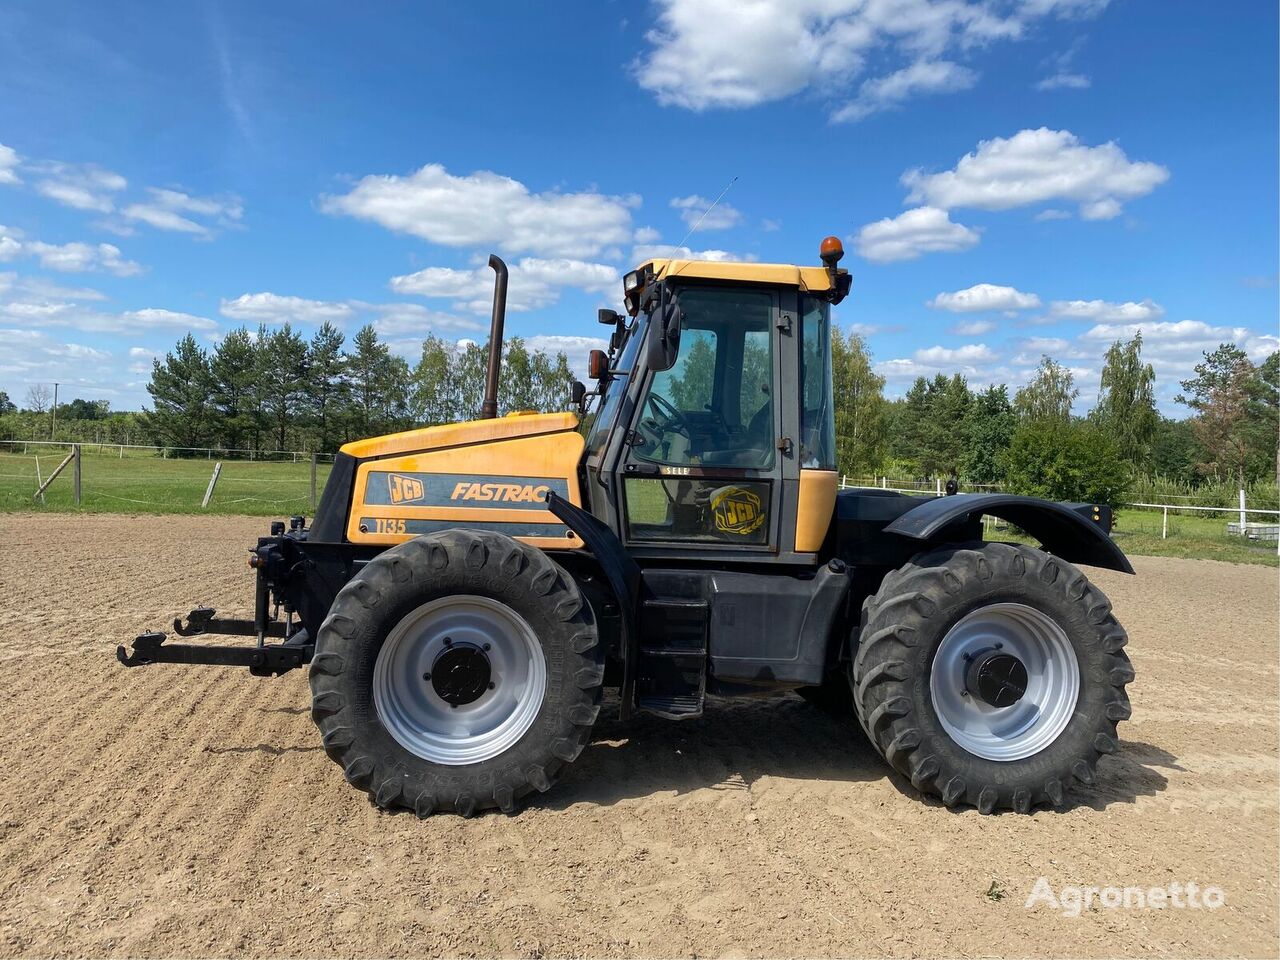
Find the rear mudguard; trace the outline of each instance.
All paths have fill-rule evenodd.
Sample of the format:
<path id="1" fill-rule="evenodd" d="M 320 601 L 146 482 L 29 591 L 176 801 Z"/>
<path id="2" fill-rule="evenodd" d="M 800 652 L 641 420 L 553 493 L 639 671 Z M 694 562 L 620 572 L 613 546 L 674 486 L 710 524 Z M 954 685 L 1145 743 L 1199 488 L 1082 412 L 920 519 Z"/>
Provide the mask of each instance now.
<path id="1" fill-rule="evenodd" d="M 1002 494 L 965 494 L 931 499 L 909 510 L 885 527 L 885 532 L 922 541 L 946 538 L 942 535 L 945 527 L 989 515 L 1008 521 L 1040 541 L 1047 551 L 1072 563 L 1079 563 L 1134 574 L 1134 568 L 1105 530 L 1110 524 L 1110 511 L 1108 507 L 1083 504 L 1064 504 L 1031 497 Z"/>

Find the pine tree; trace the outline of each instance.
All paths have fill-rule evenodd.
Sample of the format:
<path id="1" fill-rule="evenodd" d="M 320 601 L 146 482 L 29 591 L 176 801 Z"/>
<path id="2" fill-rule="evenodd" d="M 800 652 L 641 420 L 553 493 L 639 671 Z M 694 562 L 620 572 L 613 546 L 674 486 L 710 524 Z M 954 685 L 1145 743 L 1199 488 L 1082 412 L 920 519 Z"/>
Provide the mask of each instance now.
<path id="1" fill-rule="evenodd" d="M 264 410 L 275 431 L 275 450 L 286 450 L 288 429 L 297 419 L 304 398 L 307 373 L 307 346 L 301 335 L 295 332 L 289 323 L 285 324 L 267 338 L 265 348 L 258 357 L 258 376 L 263 389 Z"/>
<path id="2" fill-rule="evenodd" d="M 435 335 L 429 335 L 423 342 L 420 359 L 413 372 L 413 406 L 417 419 L 425 426 L 454 422 L 457 418 L 458 405 L 452 368 L 456 351 Z"/>
<path id="3" fill-rule="evenodd" d="M 322 452 L 332 452 L 336 447 L 337 426 L 349 399 L 349 387 L 346 376 L 346 359 L 341 351 L 345 337 L 339 330 L 326 320 L 312 337 L 307 350 L 307 377 L 305 385 L 306 400 L 315 431 L 316 449 Z"/>
<path id="4" fill-rule="evenodd" d="M 253 395 L 259 370 L 255 345 L 247 330 L 242 327 L 229 332 L 217 346 L 210 361 L 212 381 L 211 401 L 216 417 L 215 441 L 232 450 L 243 449 L 253 428 Z"/>
<path id="5" fill-rule="evenodd" d="M 148 418 L 149 431 L 159 444 L 173 448 L 192 448 L 205 446 L 209 442 L 210 426 L 210 399 L 212 380 L 207 354 L 197 344 L 194 337 L 189 333 L 177 343 L 174 351 L 167 353 L 164 361 L 155 360 L 147 389 L 152 399 L 153 412 Z"/>

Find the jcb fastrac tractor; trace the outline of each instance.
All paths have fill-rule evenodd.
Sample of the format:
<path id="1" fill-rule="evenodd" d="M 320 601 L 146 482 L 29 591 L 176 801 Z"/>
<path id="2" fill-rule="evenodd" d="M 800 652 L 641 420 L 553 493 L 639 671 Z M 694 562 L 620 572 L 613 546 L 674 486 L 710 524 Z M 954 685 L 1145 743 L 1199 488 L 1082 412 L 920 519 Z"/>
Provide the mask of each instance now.
<path id="1" fill-rule="evenodd" d="M 238 646 L 170 645 L 162 633 L 145 633 L 117 655 L 128 666 L 162 663 L 241 665 L 262 677 L 309 665 L 312 713 L 329 756 L 380 806 L 469 814 L 490 807 L 512 812 L 531 791 L 547 791 L 589 741 L 605 687 L 616 688 L 620 718 L 644 712 L 675 720 L 701 716 L 706 695 L 743 696 L 788 690 L 854 713 L 877 751 L 920 792 L 985 812 L 1061 804 L 1072 781 L 1091 783 L 1099 756 L 1117 750 L 1116 723 L 1129 717 L 1127 639 L 1106 598 L 1073 564 L 1133 571 L 1111 538 L 1109 509 L 1008 495 L 950 495 L 926 499 L 873 489 L 837 491 L 829 310 L 850 291 L 838 239 L 826 239 L 818 267 L 653 259 L 624 277 L 626 314 L 600 311 L 611 330 L 610 349 L 590 355 L 591 392 L 575 382 L 568 412 L 496 414 L 507 270 L 494 256 L 495 294 L 482 419 L 352 442 L 339 452 L 314 517 L 275 523 L 248 556 L 257 579 L 254 620 L 222 619 L 205 607 L 174 623 L 178 635 L 233 634 L 258 639 Z M 983 541 L 983 515 L 1005 519 L 1042 546 Z"/>

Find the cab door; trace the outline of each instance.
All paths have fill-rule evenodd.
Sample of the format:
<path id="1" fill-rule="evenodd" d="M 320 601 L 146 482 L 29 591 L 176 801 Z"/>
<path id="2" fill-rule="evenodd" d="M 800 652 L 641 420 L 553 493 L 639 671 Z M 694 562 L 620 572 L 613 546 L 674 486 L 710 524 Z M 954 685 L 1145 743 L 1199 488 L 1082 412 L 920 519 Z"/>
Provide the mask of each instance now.
<path id="1" fill-rule="evenodd" d="M 780 388 L 784 363 L 796 361 L 779 292 L 766 288 L 707 286 L 681 287 L 678 298 L 683 316 L 678 357 L 671 369 L 647 375 L 635 402 L 620 466 L 622 532 L 630 553 L 703 556 L 723 552 L 775 555 L 783 541 L 783 480 L 798 473 L 785 419 L 796 414 Z"/>

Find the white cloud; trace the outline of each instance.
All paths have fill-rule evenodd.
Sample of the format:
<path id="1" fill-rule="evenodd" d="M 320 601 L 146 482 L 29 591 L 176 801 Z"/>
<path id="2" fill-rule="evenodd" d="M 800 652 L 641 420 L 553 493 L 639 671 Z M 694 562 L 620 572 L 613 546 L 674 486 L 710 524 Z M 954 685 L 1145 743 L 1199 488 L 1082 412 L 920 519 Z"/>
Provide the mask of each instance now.
<path id="1" fill-rule="evenodd" d="M 341 214 L 375 222 L 386 228 L 450 247 L 495 247 L 504 252 L 529 253 L 552 257 L 587 257 L 632 239 L 631 209 L 640 202 L 636 197 L 609 196 L 594 192 L 568 193 L 550 192 L 534 193 L 519 181 L 487 171 L 455 177 L 439 164 L 428 164 L 408 176 L 366 175 L 346 195 L 322 197 L 320 209 L 331 214 Z"/>
<path id="2" fill-rule="evenodd" d="M 1040 211 L 1035 215 L 1034 220 L 1040 222 L 1069 219 L 1072 215 L 1067 211 L 1054 208 L 1047 208 Z"/>
<path id="3" fill-rule="evenodd" d="M 1011 137 L 981 141 L 975 151 L 961 158 L 954 169 L 929 175 L 918 169 L 906 171 L 901 180 L 910 190 L 907 203 L 924 203 L 946 210 L 962 207 L 1001 210 L 1055 200 L 1077 201 L 1085 218 L 1104 219 L 1119 214 L 1123 202 L 1148 194 L 1170 177 L 1168 169 L 1152 162 L 1132 162 L 1114 141 L 1094 147 L 1083 145 L 1073 133 L 1044 128 L 1023 130 Z"/>
<path id="4" fill-rule="evenodd" d="M 732 228 L 742 222 L 743 217 L 740 211 L 725 202 L 719 203 L 704 216 L 704 211 L 708 211 L 713 201 L 698 195 L 691 195 L 685 197 L 673 198 L 670 202 L 671 207 L 680 211 L 681 219 L 692 229 L 695 225 L 701 230 L 715 230 Z"/>
<path id="5" fill-rule="evenodd" d="M 385 337 L 410 336 L 425 338 L 428 334 L 445 330 L 460 331 L 482 331 L 488 329 L 485 325 L 473 319 L 460 317 L 444 312 L 432 310 L 420 304 L 406 303 L 372 304 L 351 300 L 351 305 L 362 312 L 370 313 L 375 317 L 372 321 L 377 332 Z"/>
<path id="6" fill-rule="evenodd" d="M 524 258 L 509 266 L 508 311 L 521 312 L 542 308 L 557 302 L 564 288 L 575 288 L 596 294 L 617 293 L 622 287 L 617 269 L 607 265 L 571 259 Z M 495 274 L 486 266 L 469 269 L 429 267 L 411 274 L 393 277 L 388 285 L 397 293 L 452 300 L 457 308 L 476 313 L 488 313 L 491 308 Z"/>
<path id="7" fill-rule="evenodd" d="M 219 312 L 225 317 L 244 322 L 273 324 L 292 323 L 319 324 L 327 320 L 334 323 L 341 323 L 351 318 L 355 311 L 347 303 L 312 300 L 294 296 L 279 295 L 271 292 L 245 293 L 233 300 L 221 299 Z"/>
<path id="8" fill-rule="evenodd" d="M 659 103 L 698 111 L 714 108 L 744 108 L 783 99 L 810 88 L 835 99 L 848 82 L 857 79 L 871 62 L 910 63 L 937 61 L 949 48 L 969 54 L 994 41 L 1021 39 L 1032 21 L 1047 16 L 1082 16 L 1101 11 L 1107 0 L 1029 0 L 1015 7 L 962 0 L 713 0 L 660 0 L 656 26 L 645 35 L 650 49 L 632 65 L 639 85 L 655 94 Z M 890 89 L 905 82 L 884 80 Z"/>
<path id="9" fill-rule="evenodd" d="M 525 339 L 526 347 L 531 350 L 541 350 L 554 358 L 555 354 L 563 352 L 571 368 L 580 379 L 586 380 L 588 368 L 587 361 L 589 352 L 593 349 L 607 350 L 608 344 L 606 339 L 584 336 L 536 335 Z"/>
<path id="10" fill-rule="evenodd" d="M 1090 320 L 1101 322 L 1131 322 L 1159 319 L 1165 312 L 1163 307 L 1149 299 L 1145 299 L 1140 302 L 1129 301 L 1120 303 L 1096 300 L 1055 301 L 1050 304 L 1049 311 L 1051 317 L 1058 319 Z"/>
<path id="11" fill-rule="evenodd" d="M 993 361 L 997 358 L 995 353 L 984 343 L 964 345 L 956 348 L 937 346 L 916 350 L 912 358 L 919 363 L 933 365 L 968 365 Z"/>
<path id="12" fill-rule="evenodd" d="M 23 252 L 38 257 L 43 267 L 61 272 L 106 272 L 122 277 L 136 276 L 142 272 L 142 265 L 124 258 L 119 248 L 111 244 L 103 243 L 96 244 L 73 242 L 60 245 L 28 240 L 22 246 Z"/>
<path id="13" fill-rule="evenodd" d="M 121 215 L 128 220 L 145 223 L 157 229 L 175 232 L 183 232 L 205 237 L 212 233 L 207 224 L 196 221 L 193 216 L 208 218 L 222 226 L 232 226 L 243 216 L 243 204 L 237 196 L 215 197 L 197 197 L 175 189 L 148 188 L 151 199 L 144 203 L 133 203 L 121 210 Z"/>
<path id="14" fill-rule="evenodd" d="M 1047 91 L 1061 89 L 1088 89 L 1091 85 L 1091 80 L 1087 75 L 1068 72 L 1059 72 L 1037 81 L 1036 90 Z"/>
<path id="15" fill-rule="evenodd" d="M 855 122 L 879 112 L 899 106 L 907 100 L 921 93 L 945 93 L 956 92 L 973 87 L 977 81 L 977 73 L 954 62 L 942 60 L 921 60 L 888 75 L 864 81 L 856 98 L 834 112 L 831 118 L 833 122 Z"/>
<path id="16" fill-rule="evenodd" d="M 1211 351 L 1223 342 L 1234 342 L 1257 363 L 1280 347 L 1280 338 L 1272 334 L 1263 334 L 1245 327 L 1216 326 L 1198 320 L 1184 320 L 1175 322 L 1161 321 L 1097 324 L 1080 335 L 1079 343 L 1099 359 L 1108 345 L 1114 341 L 1131 339 L 1139 332 L 1143 333 L 1142 358 L 1154 366 L 1158 387 L 1167 395 L 1176 392 L 1178 379 L 1188 378 L 1206 351 Z"/>
<path id="17" fill-rule="evenodd" d="M 885 263 L 914 259 L 927 252 L 955 252 L 969 249 L 979 243 L 979 234 L 973 229 L 951 221 L 945 210 L 929 207 L 908 210 L 896 217 L 883 219 L 862 227 L 854 239 L 855 248 L 860 256 L 875 263 Z"/>
<path id="18" fill-rule="evenodd" d="M 112 332 L 142 331 L 160 329 L 191 330 L 213 330 L 217 328 L 217 323 L 211 319 L 182 312 L 159 308 L 144 308 L 138 310 L 126 311 L 116 315 L 116 322 L 111 328 Z"/>
<path id="19" fill-rule="evenodd" d="M 92 164 L 73 164 L 47 160 L 32 167 L 40 176 L 34 186 L 37 193 L 60 204 L 79 210 L 107 213 L 114 209 L 113 195 L 127 188 L 127 180 L 121 175 Z"/>
<path id="20" fill-rule="evenodd" d="M 16 151 L 0 142 L 0 184 L 11 185 L 16 185 L 22 182 L 16 171 L 20 163 L 20 159 Z"/>
<path id="21" fill-rule="evenodd" d="M 658 242 L 661 238 L 661 232 L 655 228 L 644 226 L 636 229 L 632 238 L 636 244 L 653 244 Z"/>
<path id="22" fill-rule="evenodd" d="M 1003 286 L 986 283 L 980 283 L 962 290 L 940 293 L 926 303 L 930 307 L 956 313 L 972 313 L 994 311 L 1015 311 L 1039 307 L 1041 302 L 1038 296 L 1032 293 L 1024 293 L 1010 286 Z"/>
<path id="23" fill-rule="evenodd" d="M 708 249 L 696 250 L 686 246 L 676 246 L 658 243 L 638 244 L 632 248 L 629 262 L 636 267 L 650 260 L 659 259 L 697 260 L 716 262 L 750 262 L 755 260 L 755 256 L 743 255 L 719 249 Z"/>
<path id="24" fill-rule="evenodd" d="M 138 346 L 130 347 L 129 354 L 130 357 L 136 359 L 153 359 L 158 356 L 158 352 L 150 348 Z"/>
<path id="25" fill-rule="evenodd" d="M 950 328 L 949 332 L 962 336 L 978 336 L 994 331 L 997 327 L 996 322 L 989 320 L 976 320 L 957 323 Z"/>

